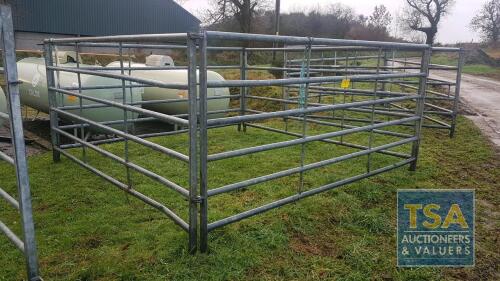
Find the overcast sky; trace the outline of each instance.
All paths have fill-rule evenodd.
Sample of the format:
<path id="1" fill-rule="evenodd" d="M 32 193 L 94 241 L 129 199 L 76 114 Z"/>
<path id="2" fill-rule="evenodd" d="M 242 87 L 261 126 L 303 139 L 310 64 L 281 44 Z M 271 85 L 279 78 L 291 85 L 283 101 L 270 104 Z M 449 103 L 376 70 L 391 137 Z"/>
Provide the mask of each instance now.
<path id="1" fill-rule="evenodd" d="M 479 11 L 481 7 L 488 0 L 456 0 L 451 14 L 442 20 L 438 35 L 438 41 L 442 43 L 471 42 L 471 40 L 478 41 L 480 36 L 469 29 L 469 24 L 474 15 Z M 299 11 L 303 11 L 319 5 L 328 5 L 334 3 L 340 3 L 351 6 L 358 14 L 370 15 L 375 5 L 383 4 L 389 9 L 392 15 L 396 15 L 401 9 L 405 1 L 403 0 L 281 0 L 282 12 Z M 183 6 L 195 15 L 199 15 L 202 10 L 208 7 L 209 0 L 183 0 Z"/>

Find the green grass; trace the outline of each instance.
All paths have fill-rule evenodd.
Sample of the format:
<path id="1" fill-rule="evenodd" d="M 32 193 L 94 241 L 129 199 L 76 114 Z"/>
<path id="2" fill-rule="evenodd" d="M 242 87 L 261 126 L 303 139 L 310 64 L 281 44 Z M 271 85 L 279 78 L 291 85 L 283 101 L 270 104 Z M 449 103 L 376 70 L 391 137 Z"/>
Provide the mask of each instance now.
<path id="1" fill-rule="evenodd" d="M 445 131 L 425 130 L 418 171 L 413 173 L 403 168 L 346 186 L 217 230 L 210 234 L 210 254 L 187 254 L 187 235 L 161 214 L 132 198 L 63 157 L 61 163 L 52 163 L 50 153 L 31 157 L 29 163 L 42 276 L 47 280 L 444 280 L 463 280 L 470 277 L 479 280 L 493 280 L 499 261 L 497 234 L 498 222 L 493 209 L 500 204 L 498 193 L 500 179 L 498 157 L 474 125 L 464 118 L 459 118 L 458 131 L 455 139 L 449 139 Z M 395 219 L 396 192 L 397 188 L 475 188 L 477 200 L 477 266 L 469 269 L 443 269 L 431 268 L 397 269 L 395 265 L 396 242 Z M 210 166 L 209 186 L 213 187 L 247 178 L 296 166 L 300 157 L 300 149 L 295 147 L 215 163 Z M 210 201 L 211 221 L 221 218 L 291 194 L 297 189 L 298 176 L 274 181 L 218 197 Z M 251 128 L 245 133 L 238 133 L 234 127 L 211 131 L 210 153 L 289 138 Z M 164 175 L 182 185 L 186 185 L 186 165 L 131 144 L 131 160 Z M 366 157 L 305 174 L 306 189 L 348 176 L 365 169 Z M 0 235 L 0 280 L 21 280 L 25 277 L 22 256 Z M 157 199 L 186 217 L 187 201 L 133 173 L 134 187 Z M 308 163 L 355 150 L 319 143 L 307 145 Z M 124 180 L 124 169 L 91 153 L 90 157 L 92 164 Z M 155 142 L 185 152 L 185 136 L 155 138 Z M 0 173 L 3 187 L 12 192 L 16 189 L 11 168 L 1 164 Z M 17 215 L 1 201 L 0 218 L 18 231 Z M 118 155 L 123 151 L 123 143 L 104 146 Z M 374 155 L 374 163 L 385 164 L 394 160 L 390 157 Z M 367 140 L 365 135 L 350 136 L 349 141 L 361 143 Z M 310 130 L 320 132 L 320 128 L 312 126 Z M 375 142 L 384 142 L 388 139 L 379 139 Z"/>
<path id="2" fill-rule="evenodd" d="M 468 74 L 481 75 L 485 76 L 500 77 L 500 67 L 495 67 L 487 65 L 481 64 L 467 64 L 466 66 L 465 64 L 463 71 Z"/>
<path id="3" fill-rule="evenodd" d="M 500 67 L 497 67 L 484 64 L 476 64 L 466 63 L 463 67 L 463 73 L 475 75 L 479 75 L 484 76 L 495 78 L 500 78 Z M 449 55 L 441 54 L 432 56 L 431 62 L 435 64 L 449 65 L 456 66 L 457 64 L 457 57 Z"/>

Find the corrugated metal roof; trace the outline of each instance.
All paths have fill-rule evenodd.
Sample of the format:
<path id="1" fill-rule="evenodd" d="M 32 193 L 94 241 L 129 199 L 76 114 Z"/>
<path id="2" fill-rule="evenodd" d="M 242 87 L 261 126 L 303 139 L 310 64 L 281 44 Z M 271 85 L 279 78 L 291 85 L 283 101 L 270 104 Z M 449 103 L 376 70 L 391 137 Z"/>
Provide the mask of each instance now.
<path id="1" fill-rule="evenodd" d="M 12 4 L 15 30 L 20 31 L 96 36 L 107 35 L 165 33 L 187 32 L 199 30 L 200 21 L 195 17 L 172 0 L 15 0 Z"/>

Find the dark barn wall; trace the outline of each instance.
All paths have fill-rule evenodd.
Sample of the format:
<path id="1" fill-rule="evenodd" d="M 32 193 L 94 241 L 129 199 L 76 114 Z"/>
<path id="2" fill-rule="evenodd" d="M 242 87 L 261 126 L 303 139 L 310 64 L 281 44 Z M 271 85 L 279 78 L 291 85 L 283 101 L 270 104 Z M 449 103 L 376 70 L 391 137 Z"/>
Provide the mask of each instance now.
<path id="1" fill-rule="evenodd" d="M 16 48 L 18 50 L 42 50 L 43 46 L 41 44 L 45 38 L 54 38 L 73 37 L 74 35 L 55 34 L 39 33 L 17 31 L 15 32 Z"/>
<path id="2" fill-rule="evenodd" d="M 101 35 L 137 34 L 150 33 L 169 33 L 195 31 L 199 29 L 200 21 L 173 1 L 169 0 L 36 0 L 18 0 L 13 2 L 14 18 L 14 26 L 16 30 L 34 32 L 100 36 Z"/>
<path id="3" fill-rule="evenodd" d="M 53 37 L 60 37 L 59 34 L 74 36 L 97 36 L 110 35 L 195 32 L 199 30 L 200 21 L 195 17 L 172 0 L 35 0 L 16 0 L 11 2 L 15 31 L 21 35 L 17 36 L 18 48 L 30 49 L 44 38 Z"/>

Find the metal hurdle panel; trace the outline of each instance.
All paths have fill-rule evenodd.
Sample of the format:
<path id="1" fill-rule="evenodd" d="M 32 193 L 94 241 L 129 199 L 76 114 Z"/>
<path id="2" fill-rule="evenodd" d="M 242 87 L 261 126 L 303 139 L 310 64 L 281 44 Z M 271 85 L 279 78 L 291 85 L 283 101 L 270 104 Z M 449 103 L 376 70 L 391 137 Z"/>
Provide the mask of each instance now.
<path id="1" fill-rule="evenodd" d="M 207 252 L 210 232 L 221 227 L 293 202 L 406 165 L 415 171 L 418 157 L 430 54 L 428 45 L 414 44 L 234 33 L 206 31 L 201 33 L 115 36 L 45 40 L 45 56 L 50 101 L 52 141 L 54 149 L 54 160 L 59 162 L 61 154 L 162 212 L 189 234 L 189 252 Z M 214 185 L 209 171 L 223 161 L 290 147 L 298 148 L 300 157 L 290 168 L 261 175 L 222 185 Z M 187 69 L 188 83 L 167 83 L 126 74 L 133 69 L 122 54 L 136 49 L 173 49 L 183 51 L 187 64 L 159 69 Z M 215 217 L 209 210 L 218 208 L 208 202 L 217 202 L 215 197 L 235 194 L 259 184 L 298 175 L 297 191 L 293 194 L 226 217 Z M 154 87 L 187 91 L 187 97 L 175 100 L 157 100 L 156 103 L 189 102 L 189 114 L 169 115 L 141 108 L 140 105 L 151 101 L 135 102 L 127 99 L 127 91 L 139 87 Z M 372 52 L 370 57 L 376 61 L 371 70 L 320 71 L 313 64 L 319 59 L 311 56 L 317 48 Z M 174 159 L 188 169 L 184 186 L 135 162 L 128 154 L 127 144 L 136 143 Z M 97 48 L 114 48 L 120 57 L 120 68 L 80 67 L 79 63 L 72 67 L 60 65 L 53 61 L 53 54 L 61 48 L 70 48 L 77 52 L 86 47 Z M 234 127 L 239 136 L 257 131 L 286 136 L 288 140 L 213 152 L 209 142 L 211 133 L 223 127 Z M 81 84 L 69 87 L 57 84 L 57 76 L 63 72 L 104 77 L 117 80 L 114 85 L 96 86 L 92 89 L 119 89 L 123 94 L 122 103 L 84 95 L 89 88 Z M 137 190 L 129 176 L 129 169 L 139 173 L 161 184 L 187 202 L 185 216 L 178 215 L 174 210 Z M 366 167 L 358 174 L 311 188 L 305 185 L 304 178 L 309 172 L 361 157 L 367 158 Z M 393 51 L 410 51 L 418 55 L 422 65 L 414 72 L 386 71 L 381 54 Z M 302 54 L 299 66 L 264 66 L 253 62 L 258 52 L 282 52 L 284 57 L 291 47 Z M 94 166 L 85 152 L 89 149 L 126 167 L 127 177 L 123 180 L 106 173 Z M 221 112 L 211 112 L 208 108 L 208 100 L 222 97 L 208 96 L 209 90 L 217 88 L 230 88 L 234 90 L 231 96 L 236 105 Z M 96 122 L 77 114 L 87 108 L 117 108 L 124 111 L 124 120 Z M 180 130 L 151 134 L 135 134 L 126 124 L 154 120 L 176 125 Z M 332 152 L 338 147 L 347 147 L 355 151 L 308 163 L 308 145 L 312 143 L 327 144 Z M 357 93 L 359 97 L 340 103 L 331 101 L 332 86 L 347 80 L 351 83 L 368 83 L 369 89 L 340 89 L 341 92 Z M 417 89 L 405 92 L 379 90 L 382 84 L 391 79 L 414 79 Z M 165 139 L 175 135 L 186 135 L 185 154 L 147 139 L 153 137 Z M 110 139 L 94 141 L 86 139 L 83 134 L 72 134 L 67 131 L 77 128 L 94 128 L 115 135 Z M 240 74 L 236 80 L 208 80 L 208 70 L 231 70 Z M 209 64 L 211 57 L 220 52 L 234 52 L 239 61 L 221 65 Z M 277 71 L 285 75 L 281 78 L 251 79 L 252 71 Z M 99 144 L 124 141 L 124 156 L 118 156 Z M 251 101 L 264 101 L 279 104 L 279 110 L 266 111 L 252 107 Z M 258 87 L 278 87 L 283 96 L 279 98 L 260 95 Z M 384 109 L 390 103 L 409 103 L 412 110 L 393 112 Z M 366 144 L 348 142 L 346 137 L 364 133 Z M 64 105 L 64 97 L 74 96 L 82 102 L 77 106 Z M 352 125 L 346 121 L 360 118 L 352 114 L 365 115 L 365 123 Z M 248 42 L 259 44 L 277 44 L 285 47 L 246 47 Z M 393 157 L 380 164 L 375 155 Z M 229 113 L 225 117 L 209 118 L 211 113 Z M 377 135 L 390 136 L 397 139 L 383 139 L 375 141 Z M 141 117 L 129 118 L 126 112 L 137 112 Z M 61 144 L 61 136 L 74 142 Z M 63 119 L 77 121 L 72 124 L 63 123 Z M 311 130 L 312 125 L 321 127 L 321 131 Z M 145 67 L 140 70 L 153 70 L 159 67 Z M 124 124 L 119 130 L 111 125 Z M 220 139 L 222 143 L 231 139 Z"/>
<path id="2" fill-rule="evenodd" d="M 423 127 L 448 130 L 451 138 L 455 133 L 460 91 L 461 76 L 465 54 L 463 50 L 459 48 L 432 47 L 431 61 L 433 55 L 445 54 L 456 60 L 456 65 L 429 64 L 429 70 L 430 74 L 427 80 L 427 85 Z M 354 73 L 363 74 L 373 73 L 377 67 L 366 62 L 376 60 L 380 55 L 383 64 L 379 69 L 384 72 L 418 72 L 422 66 L 420 60 L 414 57 L 415 53 L 403 51 L 386 50 L 377 55 L 369 48 L 347 48 L 315 47 L 312 52 L 318 54 L 312 61 L 311 71 L 324 75 L 334 72 L 350 74 Z M 418 90 L 418 81 L 398 78 L 381 81 L 379 93 L 390 90 L 394 87 L 401 88 L 402 92 L 406 90 Z M 286 74 L 290 76 L 297 75 L 297 63 L 301 63 L 301 59 L 286 59 L 284 65 L 290 66 L 295 64 L 295 68 L 288 66 Z M 392 103 L 383 110 L 397 112 L 407 112 L 413 110 L 400 104 Z M 453 77 L 452 81 L 433 77 L 433 73 L 438 71 L 450 73 Z M 339 94 L 351 93 L 360 95 L 359 90 L 356 94 L 350 90 L 343 91 L 333 88 L 329 91 L 335 91 Z M 320 100 L 326 88 L 316 88 Z M 288 53 L 295 53 L 302 48 L 288 48 Z"/>
<path id="3" fill-rule="evenodd" d="M 197 240 L 198 186 L 197 133 L 196 129 L 197 119 L 197 99 L 181 99 L 189 104 L 189 114 L 181 116 L 168 115 L 141 108 L 142 102 L 129 99 L 129 90 L 145 87 L 158 87 L 192 92 L 196 90 L 196 35 L 184 34 L 174 34 L 100 37 L 96 38 L 52 39 L 45 40 L 44 50 L 47 74 L 47 83 L 49 95 L 53 158 L 55 162 L 61 161 L 61 154 L 106 180 L 125 192 L 164 214 L 189 235 L 189 252 L 196 251 Z M 172 67 L 168 69 L 188 69 L 188 83 L 165 83 L 152 80 L 131 77 L 128 73 L 134 69 L 125 58 L 125 52 L 138 48 L 165 48 L 165 45 L 139 44 L 134 43 L 142 40 L 158 42 L 175 42 L 179 44 L 168 48 L 184 48 L 189 66 L 179 67 Z M 188 184 L 183 186 L 164 176 L 140 165 L 130 158 L 129 147 L 132 143 L 140 145 L 164 156 L 177 161 L 179 165 L 189 166 Z M 72 49 L 78 54 L 85 47 L 112 49 L 119 54 L 120 67 L 101 68 L 83 67 L 78 56 L 76 65 L 72 66 L 58 65 L 56 60 L 58 48 Z M 131 175 L 132 171 L 148 178 L 172 192 L 181 201 L 187 201 L 188 218 L 183 218 L 171 208 L 134 188 Z M 89 150 L 97 153 L 101 156 L 124 166 L 126 173 L 125 179 L 120 179 L 111 175 L 92 165 L 89 158 Z M 189 137 L 187 154 L 175 150 L 147 140 L 148 137 L 173 135 L 187 133 Z M 149 134 L 134 134 L 129 125 L 152 120 L 181 127 L 181 130 Z M 104 122 L 93 121 L 81 114 L 83 110 L 93 108 L 115 108 L 123 111 L 123 119 Z M 93 90 L 105 91 L 111 89 L 121 93 L 121 101 L 93 97 L 85 95 L 86 91 Z M 111 78 L 114 85 L 98 85 L 87 87 L 81 83 L 81 75 Z M 60 85 L 57 77 L 64 72 L 78 75 L 78 85 Z M 113 153 L 98 145 L 111 142 L 124 142 L 123 156 Z M 87 140 L 87 133 L 91 128 L 112 135 L 113 138 L 97 141 Z M 65 100 L 68 96 L 78 98 L 79 105 L 65 105 Z M 69 139 L 74 143 L 61 143 L 61 138 Z M 131 118 L 129 113 L 141 114 L 136 118 Z M 79 157 L 74 150 L 78 148 L 82 149 Z M 74 120 L 73 124 L 63 123 L 64 120 Z M 140 69 L 162 69 L 160 66 Z M 70 133 L 76 128 L 83 133 Z M 165 103 L 178 101 L 166 100 Z M 120 125 L 119 129 L 113 125 Z"/>
<path id="4" fill-rule="evenodd" d="M 215 119 L 205 120 L 204 107 L 200 107 L 201 180 L 200 185 L 201 206 L 200 223 L 200 248 L 203 253 L 208 250 L 208 233 L 223 226 L 239 221 L 310 196 L 409 164 L 412 171 L 416 168 L 420 136 L 430 51 L 425 45 L 326 39 L 217 32 L 205 32 L 208 41 L 225 40 L 230 41 L 273 42 L 280 44 L 295 45 L 299 51 L 304 53 L 300 68 L 294 68 L 287 65 L 283 68 L 249 65 L 248 60 L 248 53 L 262 51 L 287 51 L 287 48 L 242 48 L 240 80 L 224 81 L 204 81 L 204 77 L 200 77 L 200 104 L 206 104 L 205 82 L 208 88 L 225 87 L 229 86 L 240 88 L 241 110 L 245 115 Z M 409 73 L 390 73 L 381 71 L 380 58 L 376 68 L 369 72 L 354 71 L 336 75 L 319 76 L 310 63 L 319 60 L 311 57 L 312 50 L 317 46 L 344 46 L 350 49 L 364 48 L 375 49 L 379 59 L 381 52 L 387 49 L 411 50 L 420 54 L 422 66 L 419 72 Z M 207 167 L 213 162 L 292 146 L 301 146 L 300 166 L 221 186 L 209 186 L 210 176 Z M 213 197 L 253 187 L 258 184 L 297 174 L 300 176 L 296 194 L 282 198 L 230 216 L 211 221 L 209 217 L 209 200 Z M 295 137 L 295 139 L 210 154 L 208 144 L 208 132 L 213 126 L 238 125 Z M 320 87 L 325 84 L 338 83 L 345 80 L 353 82 L 362 81 L 370 81 L 374 87 L 373 92 L 368 99 L 352 101 L 339 104 L 329 104 L 324 101 L 312 102 L 309 94 L 314 87 Z M 366 171 L 359 174 L 320 186 L 306 189 L 304 185 L 304 174 L 309 171 L 358 157 L 367 155 Z M 359 149 L 355 152 L 311 163 L 305 162 L 306 145 L 313 142 L 320 142 Z M 342 126 L 326 121 L 319 121 L 312 117 L 316 114 L 340 111 L 344 114 L 357 111 L 371 114 L 371 123 L 364 126 Z M 418 82 L 418 89 L 414 94 L 378 93 L 378 80 L 395 79 L 399 78 L 415 78 Z M 376 109 L 376 106 L 401 101 L 412 101 L 414 105 L 413 114 L 392 114 L 400 118 L 381 121 L 375 120 L 375 115 L 388 113 Z M 280 99 L 248 94 L 250 88 L 260 86 L 277 86 L 285 88 L 282 92 L 286 95 L 288 86 L 296 87 L 300 92 L 294 101 L 289 95 Z M 249 80 L 247 75 L 250 70 L 297 71 L 299 76 L 265 80 Z M 247 101 L 252 99 L 274 101 L 294 108 L 283 107 L 282 111 L 265 112 L 249 108 Z M 297 121 L 303 126 L 299 133 L 284 129 L 267 126 L 263 121 L 277 118 L 287 122 Z M 371 155 L 376 153 L 387 154 L 404 159 L 381 168 L 373 169 Z M 369 145 L 352 144 L 342 140 L 342 137 L 357 132 L 370 132 Z M 380 133 L 400 137 L 400 140 L 375 147 L 372 136 Z M 309 135 L 308 128 L 312 124 L 319 124 L 331 128 L 341 128 L 326 133 Z M 211 49 L 203 44 L 200 48 L 201 52 L 200 74 L 206 72 L 206 51 Z M 408 154 L 395 152 L 389 149 L 406 143 L 413 143 L 411 150 Z M 399 125 L 412 128 L 411 134 L 381 129 Z M 331 138 L 340 137 L 340 141 Z"/>
<path id="5" fill-rule="evenodd" d="M 436 47 L 432 47 L 431 63 L 429 65 L 429 74 L 427 85 L 427 92 L 424 113 L 425 120 L 423 126 L 429 128 L 448 130 L 450 138 L 454 136 L 456 129 L 456 122 L 460 97 L 460 90 L 462 71 L 465 60 L 465 51 L 460 48 Z M 407 71 L 414 71 L 413 69 L 420 67 L 420 63 L 405 54 L 390 53 L 385 59 L 387 65 L 392 67 L 397 66 L 403 67 Z M 457 62 L 453 65 L 449 65 L 432 63 L 433 55 L 440 55 L 442 54 L 450 57 Z M 433 77 L 434 72 L 439 75 L 439 72 L 444 72 L 450 74 L 454 78 L 446 78 L 444 79 Z M 415 88 L 415 86 L 405 81 L 395 81 L 396 85 L 409 88 Z"/>
<path id="6" fill-rule="evenodd" d="M 7 237 L 24 255 L 27 269 L 27 276 L 29 281 L 42 280 L 39 273 L 32 205 L 27 162 L 20 101 L 15 50 L 15 42 L 12 21 L 12 15 L 10 7 L 5 5 L 0 5 L 0 20 L 4 74 L 6 82 L 6 92 L 8 107 L 8 115 L 0 114 L 1 118 L 9 121 L 14 157 L 12 157 L 0 151 L 0 159 L 14 166 L 17 180 L 17 196 L 13 196 L 6 192 L 4 189 L 0 188 L 0 196 L 19 212 L 21 218 L 22 234 L 23 235 L 19 236 L 0 220 L 0 229 Z"/>

